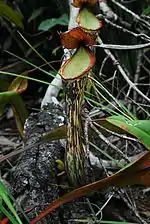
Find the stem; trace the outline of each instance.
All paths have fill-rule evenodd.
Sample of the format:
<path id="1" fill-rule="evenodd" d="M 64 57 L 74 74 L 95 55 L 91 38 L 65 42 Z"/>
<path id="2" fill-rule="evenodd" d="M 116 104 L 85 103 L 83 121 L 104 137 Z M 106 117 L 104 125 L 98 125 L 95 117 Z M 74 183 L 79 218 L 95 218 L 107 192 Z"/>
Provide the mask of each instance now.
<path id="1" fill-rule="evenodd" d="M 83 134 L 82 119 L 81 121 L 82 105 L 84 96 L 84 92 L 86 87 L 87 81 L 87 77 L 76 80 L 70 83 L 66 83 L 66 92 L 67 114 L 67 122 L 68 120 L 67 129 L 67 143 L 66 162 L 66 166 L 69 179 L 72 184 L 76 186 L 81 185 L 85 183 L 85 173 L 86 153 L 83 144 L 83 140 L 82 138 Z"/>

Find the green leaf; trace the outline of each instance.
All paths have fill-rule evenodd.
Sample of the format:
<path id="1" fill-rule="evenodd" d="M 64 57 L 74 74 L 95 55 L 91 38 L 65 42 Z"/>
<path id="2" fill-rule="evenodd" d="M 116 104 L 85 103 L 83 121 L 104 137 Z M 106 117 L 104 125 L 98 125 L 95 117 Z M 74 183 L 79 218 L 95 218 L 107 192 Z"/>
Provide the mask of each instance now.
<path id="1" fill-rule="evenodd" d="M 142 11 L 142 15 L 150 15 L 150 5 L 149 7 L 145 9 Z"/>
<path id="2" fill-rule="evenodd" d="M 38 30 L 45 31 L 46 31 L 57 25 L 61 25 L 66 26 L 68 25 L 68 20 L 69 22 L 68 16 L 67 14 L 63 14 L 61 17 L 57 18 L 45 19 L 47 20 L 42 21 L 38 28 Z"/>
<path id="3" fill-rule="evenodd" d="M 40 15 L 42 14 L 46 7 L 41 7 L 33 11 L 33 12 L 31 16 L 28 20 L 29 23 Z"/>
<path id="4" fill-rule="evenodd" d="M 13 23 L 18 27 L 22 28 L 23 30 L 24 26 L 21 20 L 21 17 L 18 12 L 15 11 L 10 7 L 3 2 L 0 1 L 0 16 L 4 17 L 4 18 Z"/>
<path id="5" fill-rule="evenodd" d="M 0 206 L 0 212 L 6 216 L 9 221 L 13 224 L 18 224 L 18 223 L 13 216 L 12 216 L 10 212 L 5 209 L 2 205 L 1 203 Z M 2 221 L 3 221 L 3 220 L 2 219 Z"/>
<path id="6" fill-rule="evenodd" d="M 108 118 L 105 119 L 114 125 L 124 130 L 137 137 L 145 147 L 149 150 L 150 150 L 150 120 L 131 120 L 124 118 L 126 117 L 120 116 L 112 116 Z"/>
<path id="7" fill-rule="evenodd" d="M 67 132 L 66 125 L 62 125 L 62 126 L 57 127 L 53 130 L 47 134 L 41 137 L 41 139 L 39 143 L 41 144 L 47 141 L 58 140 L 58 139 L 62 139 L 66 138 Z"/>
<path id="8" fill-rule="evenodd" d="M 27 79 L 25 79 L 21 77 L 18 75 L 19 76 L 15 78 L 11 83 L 8 89 L 8 91 L 16 92 L 21 93 L 25 91 L 27 89 L 28 83 Z M 21 73 L 21 76 L 27 76 L 28 74 L 27 70 L 26 72 Z"/>
<path id="9" fill-rule="evenodd" d="M 16 92 L 6 91 L 8 92 L 4 92 L 0 93 L 0 115 L 2 115 L 4 111 L 4 109 L 7 104 L 11 104 L 13 107 L 13 111 L 15 118 L 18 130 L 22 137 L 23 133 L 23 126 L 26 119 L 28 115 L 28 113 L 24 103 L 20 95 Z"/>
<path id="10" fill-rule="evenodd" d="M 123 222 L 119 221 L 121 222 L 117 221 L 109 221 L 101 220 L 100 223 L 103 224 L 137 224 L 135 223 Z M 85 223 L 83 224 L 88 223 L 89 223 L 89 219 L 74 219 L 75 224 L 76 222 L 79 223 Z"/>
<path id="11" fill-rule="evenodd" d="M 101 223 L 104 224 L 137 224 L 135 223 L 123 222 L 119 221 L 121 222 L 117 221 L 109 221 L 101 220 Z"/>
<path id="12" fill-rule="evenodd" d="M 19 224 L 17 223 L 21 224 L 22 224 L 22 223 L 19 217 L 12 204 L 8 196 L 9 193 L 8 193 L 7 189 L 4 184 L 3 184 L 1 180 L 0 181 L 0 198 L 2 198 L 2 199 L 6 204 L 16 219 L 18 221 L 14 223 Z M 2 205 L 1 203 L 0 209 L 5 212 L 8 212 Z"/>
<path id="13" fill-rule="evenodd" d="M 10 103 L 11 99 L 17 95 L 17 93 L 15 92 L 3 92 L 1 93 L 0 94 L 0 116 L 3 114 L 5 106 L 9 103 Z"/>
<path id="14" fill-rule="evenodd" d="M 77 20 L 77 22 L 79 25 L 80 26 L 85 29 L 89 30 L 93 31 L 91 30 L 95 31 L 102 27 L 102 24 L 100 20 L 96 18 L 96 16 L 92 13 L 85 7 L 84 8 L 80 10 L 76 20 Z"/>
<path id="15" fill-rule="evenodd" d="M 9 86 L 9 82 L 5 80 L 4 81 L 1 77 L 0 79 L 0 92 L 3 91 L 7 91 L 7 90 Z"/>
<path id="16" fill-rule="evenodd" d="M 61 68 L 60 71 L 60 73 L 63 79 L 68 80 L 72 80 L 78 78 L 79 78 L 84 75 L 87 74 L 94 65 L 95 63 L 95 58 L 92 52 L 89 48 L 81 46 L 74 54 L 72 57 L 67 60 Z"/>
<path id="17" fill-rule="evenodd" d="M 125 167 L 114 174 L 103 179 L 88 184 L 74 190 L 51 202 L 36 218 L 32 220 L 30 224 L 36 224 L 39 220 L 52 212 L 57 208 L 62 205 L 76 199 L 76 198 L 80 198 L 92 192 L 94 192 L 101 189 L 107 188 L 111 186 L 120 187 L 124 187 L 124 186 L 137 184 L 139 185 L 150 186 L 150 169 L 149 171 L 150 163 L 150 152 L 146 152 L 138 159 L 129 164 Z"/>

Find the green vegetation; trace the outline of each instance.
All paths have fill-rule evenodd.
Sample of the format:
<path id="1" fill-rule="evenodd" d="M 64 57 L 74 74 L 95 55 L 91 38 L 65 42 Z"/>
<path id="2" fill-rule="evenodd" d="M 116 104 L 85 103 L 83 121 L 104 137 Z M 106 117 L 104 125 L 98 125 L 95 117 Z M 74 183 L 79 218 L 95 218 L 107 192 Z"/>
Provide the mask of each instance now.
<path id="1" fill-rule="evenodd" d="M 73 161 L 69 160 L 65 162 L 70 173 L 68 176 L 76 189 L 57 199 L 51 204 L 34 219 L 29 221 L 28 217 L 25 213 L 15 202 L 1 178 L 0 183 L 0 209 L 1 213 L 0 220 L 7 217 L 12 224 L 23 224 L 22 217 L 29 223 L 33 224 L 63 204 L 109 186 L 120 187 L 137 184 L 150 187 L 150 175 L 149 171 L 150 161 L 150 117 L 149 78 L 150 54 L 149 47 L 140 48 L 140 44 L 150 43 L 150 9 L 146 0 L 139 4 L 135 1 L 126 5 L 117 1 L 111 0 L 108 7 L 110 15 L 99 5 L 102 15 L 95 16 L 96 1 L 88 1 L 87 5 L 83 4 L 75 20 L 80 27 L 67 31 L 67 26 L 71 19 L 69 12 L 68 2 L 64 0 L 64 5 L 59 1 L 51 3 L 44 1 L 42 6 L 34 1 L 32 5 L 30 1 L 14 2 L 8 4 L 4 1 L 0 1 L 0 31 L 4 33 L 4 38 L 0 37 L 2 54 L 0 60 L 1 64 L 0 73 L 0 116 L 6 117 L 6 108 L 12 108 L 13 118 L 15 120 L 19 136 L 23 139 L 24 124 L 29 115 L 30 111 L 35 109 L 40 110 L 40 103 L 29 105 L 25 95 L 30 95 L 34 98 L 30 91 L 35 83 L 41 88 L 50 85 L 60 90 L 58 97 L 59 101 L 65 101 L 69 112 L 67 125 L 55 129 L 41 138 L 37 145 L 55 139 L 68 138 L 67 152 Z M 84 165 L 86 157 L 83 151 L 83 143 L 88 149 L 95 151 L 101 159 L 109 160 L 118 166 L 119 171 L 106 178 L 102 178 L 87 185 L 82 178 L 84 177 Z M 82 107 L 84 100 L 89 109 L 84 129 L 82 129 L 81 121 Z M 120 139 L 126 139 L 119 148 L 109 140 L 108 135 L 115 136 Z M 130 163 L 129 156 L 132 150 L 140 152 L 147 151 L 140 157 Z M 65 51 L 63 47 L 70 49 L 77 49 L 74 54 L 73 50 L 68 60 L 62 63 L 62 58 Z M 130 224 L 129 222 L 105 221 L 101 219 L 100 223 L 96 215 L 94 217 L 95 223 Z M 65 82 L 64 86 L 51 83 L 53 79 L 61 79 Z M 139 45 L 138 50 L 127 50 L 128 45 Z M 99 137 L 99 143 L 90 141 L 88 133 L 95 138 Z M 85 220 L 73 220 L 77 223 L 90 223 L 85 216 Z M 124 51 L 116 49 L 117 44 L 124 46 Z M 107 49 L 100 48 L 103 43 L 108 45 Z M 109 49 L 109 44 L 113 44 L 114 49 Z M 126 163 L 122 165 L 121 159 L 125 159 Z M 38 95 L 39 98 L 44 97 L 43 93 Z M 82 133 L 87 140 L 83 141 Z M 117 155 L 117 159 L 113 154 L 114 150 Z M 65 84 L 69 86 L 67 92 Z M 3 158 L 8 155 L 2 155 L 2 162 Z M 75 162 L 75 154 L 78 156 Z M 77 169 L 79 175 L 75 175 Z M 71 92 L 74 87 L 76 91 Z M 74 5 L 78 5 L 79 0 Z M 74 120 L 70 118 L 74 115 Z M 135 145 L 130 143 L 134 141 Z"/>

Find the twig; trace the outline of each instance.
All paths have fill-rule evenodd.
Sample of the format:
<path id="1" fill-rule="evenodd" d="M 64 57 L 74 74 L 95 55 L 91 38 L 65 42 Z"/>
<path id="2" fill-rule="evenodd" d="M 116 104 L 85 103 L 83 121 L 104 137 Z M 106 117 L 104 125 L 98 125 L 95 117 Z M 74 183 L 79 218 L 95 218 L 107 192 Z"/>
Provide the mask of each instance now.
<path id="1" fill-rule="evenodd" d="M 110 50 L 106 49 L 104 49 L 105 53 L 111 58 L 114 64 L 114 66 L 115 64 L 117 68 L 129 85 L 131 89 L 132 87 L 136 92 L 137 90 L 137 93 L 143 97 L 143 98 L 149 102 L 150 102 L 150 99 L 141 92 L 128 77 L 123 69 L 112 53 L 111 54 Z M 102 39 L 101 41 L 100 37 L 98 37 L 98 42 L 101 46 L 103 44 Z"/>
<path id="2" fill-rule="evenodd" d="M 137 1 L 139 0 L 132 0 L 124 1 L 126 0 L 121 0 L 121 3 L 124 4 L 129 4 Z"/>
<path id="3" fill-rule="evenodd" d="M 130 137 L 127 136 L 122 134 L 118 134 L 117 132 L 112 132 L 114 131 L 109 130 L 106 128 L 102 126 L 95 122 L 96 125 L 102 129 L 103 129 L 113 135 L 118 137 L 129 141 L 138 142 L 139 144 L 139 140 L 134 138 Z M 98 121 L 96 120 L 97 119 L 93 120 L 90 122 Z"/>
<path id="4" fill-rule="evenodd" d="M 145 20 L 140 18 L 140 16 L 139 16 L 130 10 L 128 9 L 117 1 L 115 0 L 109 0 L 116 5 L 124 11 L 131 15 L 132 17 L 136 19 L 136 21 L 141 22 L 142 25 L 146 27 L 145 28 L 149 29 L 150 31 L 150 24 L 146 21 Z"/>
<path id="5" fill-rule="evenodd" d="M 103 0 L 103 1 L 99 3 L 100 10 L 102 11 L 106 18 L 112 20 L 112 21 L 116 21 L 118 17 L 117 14 L 114 13 L 111 8 L 107 5 L 107 1 Z"/>
<path id="6" fill-rule="evenodd" d="M 102 214 L 102 211 L 107 205 L 114 195 L 114 192 L 112 192 L 109 196 L 107 200 L 104 204 L 96 214 L 97 217 L 101 212 Z"/>
<path id="7" fill-rule="evenodd" d="M 101 76 L 103 68 L 104 68 L 105 64 L 109 57 L 108 54 L 104 59 L 101 65 L 100 71 L 99 72 L 99 76 Z"/>
<path id="8" fill-rule="evenodd" d="M 100 138 L 101 140 L 102 138 L 102 142 L 103 141 L 109 146 L 113 149 L 118 153 L 123 156 L 124 159 L 128 162 L 129 162 L 129 158 L 128 160 L 127 156 L 125 156 L 123 152 L 109 141 L 95 126 L 97 124 L 94 122 L 95 123 L 90 123 L 90 125 L 91 129 L 92 129 L 97 133 Z"/>
<path id="9" fill-rule="evenodd" d="M 134 83 L 137 83 L 138 82 L 141 69 L 142 64 L 143 52 L 141 51 L 139 51 L 137 55 L 136 70 L 134 77 Z M 133 99 L 136 103 L 137 99 L 137 91 L 133 91 Z M 133 111 L 136 116 L 136 108 L 134 104 Z"/>
<path id="10" fill-rule="evenodd" d="M 149 224 L 142 218 L 141 217 L 139 214 L 138 210 L 137 210 L 135 201 L 131 200 L 127 192 L 126 191 L 125 189 L 124 193 L 122 189 L 118 189 L 118 193 L 122 199 L 128 207 L 130 210 L 131 208 L 131 210 L 139 220 L 141 222 L 139 223 L 145 224 Z M 125 192 L 125 196 L 124 194 Z"/>
<path id="11" fill-rule="evenodd" d="M 115 23 L 108 19 L 104 17 L 103 16 L 104 21 L 111 26 L 125 33 L 127 33 L 137 38 L 140 38 L 147 41 L 149 40 L 150 42 L 150 37 L 144 33 L 136 33 L 130 30 L 129 30 L 126 28 Z M 99 15 L 96 16 L 99 18 Z"/>
<path id="12" fill-rule="evenodd" d="M 147 73 L 150 77 L 150 70 L 147 68 L 142 64 L 142 68 L 146 71 L 144 72 L 148 72 Z"/>
<path id="13" fill-rule="evenodd" d="M 134 45 L 119 45 L 109 44 L 105 44 L 101 43 L 100 45 L 93 45 L 93 47 L 97 47 L 106 49 L 121 50 L 137 50 L 146 48 L 150 47 L 150 42 L 147 42 L 149 43 Z"/>

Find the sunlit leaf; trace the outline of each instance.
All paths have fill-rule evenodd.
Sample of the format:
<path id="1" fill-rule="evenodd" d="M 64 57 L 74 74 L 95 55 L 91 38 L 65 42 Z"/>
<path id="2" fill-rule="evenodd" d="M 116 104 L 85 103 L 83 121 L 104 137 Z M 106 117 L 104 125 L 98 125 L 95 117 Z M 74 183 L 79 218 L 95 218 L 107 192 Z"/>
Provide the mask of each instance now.
<path id="1" fill-rule="evenodd" d="M 95 59 L 94 55 L 90 49 L 86 47 L 83 47 L 81 46 L 70 59 L 67 60 L 62 66 L 60 70 L 60 75 L 61 75 L 63 79 L 67 80 L 71 80 L 82 77 L 83 75 L 87 74 L 94 65 L 95 63 Z"/>
<path id="2" fill-rule="evenodd" d="M 65 31 L 67 32 L 60 33 L 61 42 L 64 47 L 70 49 L 78 48 L 80 45 L 84 45 L 84 46 L 86 45 L 91 46 L 95 44 L 96 42 L 96 38 L 97 38 L 96 34 L 92 33 L 91 35 L 91 33 L 87 33 L 80 28 L 81 27 L 77 27 L 72 29 L 69 31 Z"/>
<path id="3" fill-rule="evenodd" d="M 131 120 L 127 119 L 123 116 L 119 115 L 121 116 L 112 116 L 105 119 L 114 125 L 130 133 L 138 138 L 149 151 L 150 149 L 150 120 Z"/>
<path id="4" fill-rule="evenodd" d="M 76 20 L 77 20 L 77 22 L 79 25 L 80 26 L 85 29 L 87 30 L 94 31 L 95 31 L 101 28 L 102 26 L 102 22 L 98 19 L 97 19 L 95 15 L 89 11 L 85 6 L 84 8 L 83 8 L 80 10 Z"/>
<path id="5" fill-rule="evenodd" d="M 1 16 L 13 23 L 18 27 L 22 28 L 24 27 L 22 22 L 21 20 L 21 16 L 15 11 L 10 7 L 3 2 L 0 1 L 0 16 Z"/>
<path id="6" fill-rule="evenodd" d="M 8 91 L 15 91 L 19 93 L 20 93 L 24 92 L 27 88 L 28 83 L 27 79 L 24 79 L 21 77 L 20 78 L 18 74 L 18 78 L 17 76 L 11 83 L 8 89 Z M 28 75 L 26 73 L 22 73 L 21 76 L 23 75 Z"/>
<path id="7" fill-rule="evenodd" d="M 42 212 L 33 220 L 32 220 L 30 224 L 34 224 L 42 218 L 46 216 L 46 215 L 50 213 L 61 205 L 70 201 L 74 200 L 74 199 L 82 197 L 92 192 L 105 188 L 112 186 L 119 187 L 124 187 L 124 186 L 137 184 L 139 185 L 150 186 L 150 152 L 146 152 L 145 154 L 138 159 L 119 171 L 113 175 L 109 177 L 103 179 L 84 186 L 76 189 L 55 200 Z"/>
<path id="8" fill-rule="evenodd" d="M 46 31 L 57 25 L 61 25 L 66 26 L 68 25 L 68 20 L 69 22 L 68 16 L 67 14 L 63 14 L 61 17 L 57 18 L 45 19 L 47 20 L 42 21 L 38 28 L 38 30 L 45 31 Z"/>
<path id="9" fill-rule="evenodd" d="M 12 204 L 10 200 L 8 194 L 9 196 L 9 194 L 5 186 L 0 179 L 0 197 L 5 203 L 8 207 L 16 219 L 17 221 L 17 223 L 14 219 L 14 224 L 22 224 L 22 223 Z M 7 212 L 7 210 L 3 207 L 1 203 L 0 202 L 1 206 L 0 208 L 2 211 L 2 209 Z M 13 216 L 12 218 L 10 213 L 10 216 L 13 220 Z"/>

